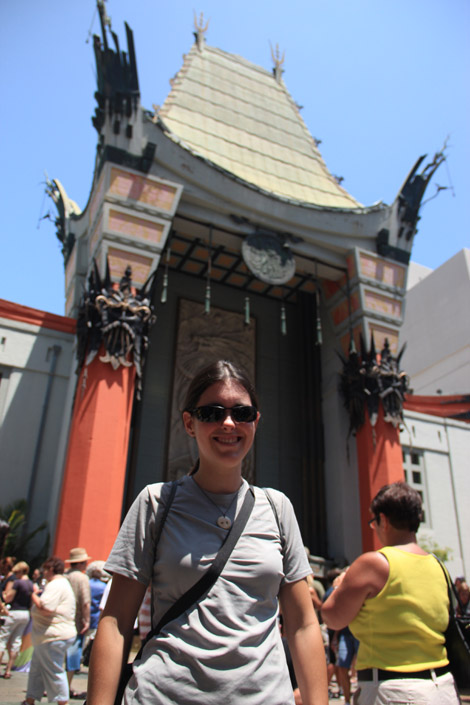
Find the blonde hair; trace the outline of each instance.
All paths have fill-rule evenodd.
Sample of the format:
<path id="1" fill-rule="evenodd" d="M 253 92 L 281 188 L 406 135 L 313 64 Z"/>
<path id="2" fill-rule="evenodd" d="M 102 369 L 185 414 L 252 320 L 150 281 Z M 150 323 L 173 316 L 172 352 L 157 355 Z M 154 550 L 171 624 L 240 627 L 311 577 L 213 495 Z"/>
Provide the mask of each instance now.
<path id="1" fill-rule="evenodd" d="M 27 575 L 29 572 L 29 566 L 26 562 L 22 561 L 20 561 L 13 566 L 12 571 L 14 573 L 20 573 L 23 575 Z"/>

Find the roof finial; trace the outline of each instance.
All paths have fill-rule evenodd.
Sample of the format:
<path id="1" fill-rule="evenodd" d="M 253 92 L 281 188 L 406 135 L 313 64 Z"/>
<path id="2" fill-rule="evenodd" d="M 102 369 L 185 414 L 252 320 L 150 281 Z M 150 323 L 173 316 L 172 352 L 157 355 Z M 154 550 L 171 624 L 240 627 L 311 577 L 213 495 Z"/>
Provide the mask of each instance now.
<path id="1" fill-rule="evenodd" d="M 106 10 L 105 3 L 104 5 L 105 0 L 97 0 L 97 6 L 103 25 L 107 26 L 111 31 L 111 19 Z"/>
<path id="2" fill-rule="evenodd" d="M 276 44 L 276 48 L 274 52 L 272 45 L 270 43 L 271 49 L 271 54 L 274 65 L 273 70 L 273 74 L 277 82 L 280 83 L 281 81 L 283 71 L 282 66 L 284 62 L 285 57 L 285 53 L 284 51 L 281 59 L 278 42 Z"/>
<path id="3" fill-rule="evenodd" d="M 203 49 L 205 45 L 205 34 L 208 28 L 210 19 L 209 21 L 208 19 L 204 27 L 204 19 L 202 11 L 200 14 L 199 20 L 198 22 L 197 16 L 194 10 L 194 26 L 196 31 L 194 33 L 195 39 L 199 50 Z"/>

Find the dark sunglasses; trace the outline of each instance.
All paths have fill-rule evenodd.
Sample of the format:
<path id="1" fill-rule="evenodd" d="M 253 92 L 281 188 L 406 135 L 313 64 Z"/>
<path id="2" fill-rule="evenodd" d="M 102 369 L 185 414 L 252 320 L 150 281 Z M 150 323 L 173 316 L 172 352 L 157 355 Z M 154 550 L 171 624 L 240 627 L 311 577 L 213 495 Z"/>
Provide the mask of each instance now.
<path id="1" fill-rule="evenodd" d="M 228 411 L 233 421 L 237 423 L 247 423 L 255 421 L 257 417 L 257 409 L 253 406 L 245 406 L 241 405 L 230 408 L 215 404 L 211 404 L 194 408 L 189 412 L 201 422 L 207 423 L 222 422 L 225 418 Z"/>

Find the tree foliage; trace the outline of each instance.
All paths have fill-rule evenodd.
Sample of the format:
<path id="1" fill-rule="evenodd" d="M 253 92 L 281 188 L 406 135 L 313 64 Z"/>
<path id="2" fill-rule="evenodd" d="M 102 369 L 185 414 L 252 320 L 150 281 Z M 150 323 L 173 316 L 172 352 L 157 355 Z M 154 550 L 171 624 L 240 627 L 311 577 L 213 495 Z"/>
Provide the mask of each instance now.
<path id="1" fill-rule="evenodd" d="M 9 523 L 10 529 L 6 539 L 3 551 L 3 556 L 13 556 L 18 560 L 24 560 L 29 564 L 31 569 L 40 566 L 47 556 L 49 551 L 50 537 L 46 520 L 31 531 L 26 531 L 27 521 L 27 503 L 25 499 L 20 499 L 4 507 L 0 507 L 0 518 Z M 42 542 L 38 546 L 38 542 L 39 538 Z"/>
<path id="2" fill-rule="evenodd" d="M 427 532 L 420 532 L 418 538 L 418 542 L 419 546 L 430 553 L 434 554 L 438 558 L 444 563 L 446 563 L 453 558 L 453 550 L 449 547 L 440 547 L 433 537 Z"/>

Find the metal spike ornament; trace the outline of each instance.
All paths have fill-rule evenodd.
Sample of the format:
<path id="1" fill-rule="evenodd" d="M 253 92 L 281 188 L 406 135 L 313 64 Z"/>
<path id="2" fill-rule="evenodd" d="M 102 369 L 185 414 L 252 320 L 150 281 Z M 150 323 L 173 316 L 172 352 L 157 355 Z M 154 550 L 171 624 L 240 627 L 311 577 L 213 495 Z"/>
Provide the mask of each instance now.
<path id="1" fill-rule="evenodd" d="M 287 335 L 287 330 L 286 311 L 284 301 L 281 306 L 281 333 L 283 336 Z"/>
<path id="2" fill-rule="evenodd" d="M 163 284 L 160 302 L 164 305 L 167 301 L 168 283 L 168 276 L 169 262 L 171 254 L 171 248 L 168 246 L 166 254 L 165 267 L 163 277 Z"/>
<path id="3" fill-rule="evenodd" d="M 205 302 L 205 307 L 204 311 L 205 315 L 210 313 L 211 295 L 211 291 L 210 280 L 208 280 L 206 285 Z"/>
<path id="4" fill-rule="evenodd" d="M 322 328 L 320 314 L 320 298 L 318 289 L 317 287 L 316 294 L 316 346 L 322 346 L 323 341 L 322 334 Z"/>
<path id="5" fill-rule="evenodd" d="M 210 314 L 211 300 L 211 275 L 212 253 L 212 227 L 211 225 L 209 236 L 209 252 L 207 270 L 207 275 L 205 295 L 205 303 L 204 312 L 206 315 Z"/>
<path id="6" fill-rule="evenodd" d="M 245 297 L 244 306 L 244 321 L 245 325 L 249 325 L 250 323 L 250 300 L 248 296 Z"/>
<path id="7" fill-rule="evenodd" d="M 323 342 L 322 333 L 322 328 L 320 314 L 320 290 L 318 276 L 317 261 L 315 264 L 316 289 L 315 293 L 316 299 L 316 339 L 315 343 L 317 346 L 321 346 Z"/>

